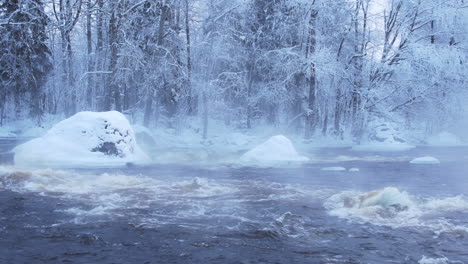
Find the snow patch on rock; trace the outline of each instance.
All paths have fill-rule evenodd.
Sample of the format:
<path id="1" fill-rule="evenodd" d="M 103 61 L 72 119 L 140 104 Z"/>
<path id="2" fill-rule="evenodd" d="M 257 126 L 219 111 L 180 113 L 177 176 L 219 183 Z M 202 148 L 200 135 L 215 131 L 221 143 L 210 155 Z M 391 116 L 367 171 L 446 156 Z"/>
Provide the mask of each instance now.
<path id="1" fill-rule="evenodd" d="M 304 162 L 309 160 L 307 157 L 299 155 L 292 143 L 288 138 L 282 135 L 278 135 L 270 138 L 265 142 L 257 146 L 251 150 L 247 152 L 241 156 L 239 161 L 242 163 L 254 164 L 257 163 L 292 162 Z"/>
<path id="2" fill-rule="evenodd" d="M 26 167 L 56 167 L 125 165 L 127 163 L 149 163 L 150 159 L 140 148 L 137 144 L 134 132 L 128 121 L 124 115 L 116 111 L 108 112 L 80 112 L 71 117 L 60 122 L 51 128 L 44 136 L 34 139 L 16 147 L 12 150 L 15 154 L 15 165 Z"/>
<path id="3" fill-rule="evenodd" d="M 410 161 L 411 164 L 418 164 L 431 165 L 440 164 L 440 161 L 436 158 L 429 156 L 424 156 L 426 157 L 422 157 L 416 158 Z"/>
<path id="4" fill-rule="evenodd" d="M 350 167 L 349 172 L 358 172 L 361 170 L 358 168 L 351 168 Z"/>

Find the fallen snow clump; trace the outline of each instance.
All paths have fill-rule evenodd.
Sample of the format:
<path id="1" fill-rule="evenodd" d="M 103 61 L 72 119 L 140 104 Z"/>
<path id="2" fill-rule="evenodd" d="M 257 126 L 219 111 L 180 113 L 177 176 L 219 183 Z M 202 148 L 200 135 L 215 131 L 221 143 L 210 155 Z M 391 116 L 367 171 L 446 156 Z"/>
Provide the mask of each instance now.
<path id="1" fill-rule="evenodd" d="M 124 115 L 116 111 L 108 112 L 80 112 L 71 117 L 60 122 L 51 128 L 44 136 L 34 139 L 16 147 L 12 150 L 15 154 L 14 160 L 16 166 L 31 167 L 47 167 L 102 166 L 124 165 L 128 163 L 134 163 L 138 164 L 149 163 L 150 159 L 140 148 L 137 144 L 134 132 L 128 121 Z"/>

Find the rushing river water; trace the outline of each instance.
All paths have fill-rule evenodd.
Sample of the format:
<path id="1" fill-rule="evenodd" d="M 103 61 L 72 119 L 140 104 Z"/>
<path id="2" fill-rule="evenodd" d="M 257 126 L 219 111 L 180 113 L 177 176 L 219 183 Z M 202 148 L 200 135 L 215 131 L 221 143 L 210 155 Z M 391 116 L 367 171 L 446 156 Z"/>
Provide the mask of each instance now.
<path id="1" fill-rule="evenodd" d="M 278 168 L 260 168 L 219 165 L 157 165 L 144 167 L 52 170 L 23 170 L 0 164 L 0 263 L 227 263 L 468 263 L 468 147 L 453 148 L 417 148 L 410 151 L 394 153 L 376 153 L 356 152 L 343 148 L 317 149 L 312 151 L 315 161 L 298 167 Z M 417 165 L 407 163 L 411 158 L 430 154 L 440 159 L 441 165 Z M 382 190 L 377 202 L 364 204 L 363 197 L 373 197 L 373 190 Z M 360 169 L 353 172 L 321 169 L 336 166 Z"/>

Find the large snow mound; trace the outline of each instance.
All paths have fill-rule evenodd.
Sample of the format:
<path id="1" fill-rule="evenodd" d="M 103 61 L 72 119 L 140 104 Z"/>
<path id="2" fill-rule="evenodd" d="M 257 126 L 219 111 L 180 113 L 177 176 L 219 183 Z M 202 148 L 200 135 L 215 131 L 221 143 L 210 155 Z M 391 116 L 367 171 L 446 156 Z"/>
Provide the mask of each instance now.
<path id="1" fill-rule="evenodd" d="M 241 156 L 240 162 L 245 163 L 255 163 L 288 162 L 304 162 L 310 160 L 306 157 L 302 156 L 298 154 L 291 141 L 286 137 L 282 135 L 278 135 L 270 138 L 265 142 L 257 146 L 251 150 Z"/>
<path id="2" fill-rule="evenodd" d="M 44 136 L 32 140 L 20 145 L 13 149 L 15 165 L 26 167 L 56 167 L 125 165 L 127 163 L 134 163 L 138 164 L 149 163 L 150 159 L 140 148 L 137 144 L 134 132 L 128 121 L 124 115 L 116 111 L 108 112 L 80 112 L 71 117 L 60 122 L 51 128 Z"/>
<path id="3" fill-rule="evenodd" d="M 424 164 L 429 165 L 440 164 L 440 161 L 436 158 L 429 156 L 424 156 L 426 157 L 422 157 L 416 158 L 410 161 L 410 163 L 415 164 Z"/>

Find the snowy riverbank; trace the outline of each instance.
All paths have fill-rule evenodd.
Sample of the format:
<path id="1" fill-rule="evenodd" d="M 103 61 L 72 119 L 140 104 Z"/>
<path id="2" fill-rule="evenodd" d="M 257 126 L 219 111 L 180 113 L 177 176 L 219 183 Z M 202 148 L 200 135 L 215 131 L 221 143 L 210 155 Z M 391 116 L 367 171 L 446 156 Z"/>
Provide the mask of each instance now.
<path id="1" fill-rule="evenodd" d="M 239 164 L 240 157 L 265 142 L 272 137 L 278 135 L 284 135 L 300 156 L 304 156 L 304 160 L 309 159 L 309 162 L 329 159 L 314 152 L 320 148 L 340 148 L 344 151 L 342 155 L 333 158 L 332 161 L 344 161 L 361 159 L 357 156 L 367 155 L 366 153 L 406 152 L 417 146 L 453 147 L 466 145 L 463 141 L 453 134 L 446 132 L 430 136 L 425 139 L 415 139 L 414 134 L 410 141 L 404 142 L 395 141 L 394 133 L 378 133 L 378 140 L 367 140 L 358 145 L 350 140 L 338 140 L 334 138 L 317 135 L 305 142 L 302 135 L 294 134 L 275 128 L 265 126 L 252 129 L 234 129 L 219 123 L 211 122 L 207 139 L 203 139 L 201 125 L 198 119 L 188 120 L 185 126 L 180 129 L 162 127 L 150 129 L 138 124 L 130 124 L 140 148 L 151 157 L 152 162 L 157 164 L 176 163 L 191 164 L 195 163 L 202 164 Z M 49 116 L 43 120 L 43 126 L 37 126 L 32 122 L 26 120 L 9 124 L 0 128 L 0 137 L 18 138 L 23 137 L 37 138 L 46 135 L 47 131 L 60 121 L 60 117 Z M 380 159 L 377 154 L 373 159 Z M 407 157 L 408 161 L 415 157 Z M 292 158 L 284 157 L 286 161 Z"/>

